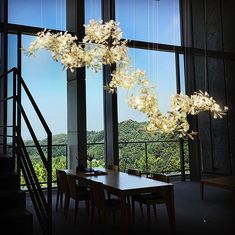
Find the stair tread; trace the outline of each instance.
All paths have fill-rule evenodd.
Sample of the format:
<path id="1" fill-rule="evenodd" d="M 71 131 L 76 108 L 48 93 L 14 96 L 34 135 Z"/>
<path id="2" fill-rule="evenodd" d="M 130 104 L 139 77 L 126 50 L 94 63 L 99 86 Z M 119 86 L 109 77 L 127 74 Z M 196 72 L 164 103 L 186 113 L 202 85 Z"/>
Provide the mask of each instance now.
<path id="1" fill-rule="evenodd" d="M 16 176 L 20 174 L 16 172 L 0 172 L 0 178 L 10 177 L 11 176 Z"/>
<path id="2" fill-rule="evenodd" d="M 3 176 L 13 175 L 17 175 L 20 174 L 14 171 L 10 171 L 12 172 L 0 172 L 0 177 Z"/>
<path id="3" fill-rule="evenodd" d="M 11 155 L 5 154 L 0 153 L 0 158 L 13 158 Z"/>
<path id="4" fill-rule="evenodd" d="M 12 194 L 25 194 L 26 192 L 19 189 L 15 189 L 11 190 L 4 190 L 0 191 L 0 197 L 3 196 L 4 196 Z"/>
<path id="5" fill-rule="evenodd" d="M 3 211 L 1 212 L 0 210 L 0 219 L 7 219 L 15 217 L 13 218 L 15 218 L 27 216 L 32 216 L 32 214 L 29 210 L 25 209 L 21 210 L 11 209 L 13 210 Z"/>

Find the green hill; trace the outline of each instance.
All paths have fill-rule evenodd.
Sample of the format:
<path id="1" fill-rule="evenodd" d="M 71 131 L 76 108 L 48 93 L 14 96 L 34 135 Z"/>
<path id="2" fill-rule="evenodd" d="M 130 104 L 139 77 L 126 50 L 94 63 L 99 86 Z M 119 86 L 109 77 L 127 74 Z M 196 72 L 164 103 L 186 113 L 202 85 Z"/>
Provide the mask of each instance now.
<path id="1" fill-rule="evenodd" d="M 143 170 L 147 168 L 153 171 L 159 172 L 160 171 L 165 171 L 178 170 L 180 163 L 180 154 L 179 143 L 174 136 L 168 136 L 158 133 L 154 135 L 149 134 L 146 130 L 146 122 L 139 122 L 131 120 L 127 120 L 119 123 L 119 149 L 120 165 L 121 169 L 125 170 L 128 168 L 137 168 Z M 104 131 L 87 131 L 88 154 L 96 156 L 93 162 L 93 166 L 104 166 L 104 144 L 98 144 L 104 142 Z M 59 156 L 66 156 L 66 152 L 67 134 L 59 134 L 57 135 L 53 135 L 53 145 L 64 145 L 62 146 L 53 146 L 53 157 L 55 158 Z M 37 152 L 35 147 L 28 147 L 29 155 L 35 158 L 38 158 Z M 40 145 L 46 145 L 46 138 L 40 141 Z M 33 145 L 33 141 L 25 141 L 26 145 Z M 185 153 L 187 153 L 187 142 L 185 145 Z M 162 142 L 155 142 L 160 140 Z M 186 158 L 186 165 L 188 162 Z M 46 147 L 44 149 L 46 153 Z M 146 154 L 147 156 L 147 162 L 146 159 Z M 172 141 L 176 140 L 176 142 Z"/>

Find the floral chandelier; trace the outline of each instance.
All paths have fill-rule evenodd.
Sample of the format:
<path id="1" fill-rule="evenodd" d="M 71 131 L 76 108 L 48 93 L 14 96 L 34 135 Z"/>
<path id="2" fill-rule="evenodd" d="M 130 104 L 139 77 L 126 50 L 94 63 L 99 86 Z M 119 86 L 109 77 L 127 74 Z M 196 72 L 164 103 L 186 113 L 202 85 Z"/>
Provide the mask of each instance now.
<path id="1" fill-rule="evenodd" d="M 67 32 L 54 34 L 46 30 L 38 33 L 36 38 L 30 45 L 25 53 L 30 56 L 40 49 L 45 49 L 49 51 L 55 61 L 60 61 L 64 68 L 73 71 L 74 69 L 86 66 L 96 72 L 101 69 L 102 65 L 110 65 L 115 64 L 115 70 L 111 73 L 112 80 L 105 88 L 112 93 L 116 92 L 117 88 L 122 88 L 130 90 L 134 89 L 138 89 L 138 95 L 132 92 L 127 99 L 128 105 L 132 108 L 136 109 L 143 113 L 147 116 L 148 120 L 147 130 L 152 133 L 159 131 L 166 134 L 172 134 L 176 132 L 180 138 L 188 136 L 192 139 L 197 133 L 193 131 L 190 132 L 190 127 L 187 119 L 188 115 L 196 115 L 202 112 L 211 111 L 213 118 L 221 118 L 227 113 L 228 107 L 222 107 L 206 92 L 199 91 L 190 96 L 180 93 L 172 97 L 170 109 L 166 115 L 159 111 L 157 96 L 154 91 L 154 88 L 150 86 L 145 72 L 132 66 L 128 52 L 127 41 L 122 41 L 122 32 L 118 23 L 112 20 L 108 22 L 90 20 L 89 24 L 85 26 L 85 36 L 82 42 L 78 41 L 76 36 L 73 36 Z"/>

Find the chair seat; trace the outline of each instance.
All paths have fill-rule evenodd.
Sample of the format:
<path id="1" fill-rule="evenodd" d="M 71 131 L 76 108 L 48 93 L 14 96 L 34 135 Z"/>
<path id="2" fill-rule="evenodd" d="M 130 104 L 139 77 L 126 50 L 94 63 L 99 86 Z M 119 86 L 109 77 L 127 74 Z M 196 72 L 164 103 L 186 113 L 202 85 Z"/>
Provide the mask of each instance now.
<path id="1" fill-rule="evenodd" d="M 109 207 L 119 207 L 121 204 L 119 200 L 117 199 L 112 198 L 110 199 L 106 199 L 106 205 Z"/>
<path id="2" fill-rule="evenodd" d="M 155 204 L 156 202 L 158 203 L 165 202 L 165 198 L 162 194 L 154 193 L 146 193 L 144 194 L 134 195 L 133 194 L 132 199 L 135 201 L 146 204 Z"/>
<path id="3" fill-rule="evenodd" d="M 79 198 L 79 200 L 85 200 L 90 199 L 90 192 L 86 189 L 81 189 L 83 190 L 79 189 L 78 188 L 77 194 L 77 198 Z"/>

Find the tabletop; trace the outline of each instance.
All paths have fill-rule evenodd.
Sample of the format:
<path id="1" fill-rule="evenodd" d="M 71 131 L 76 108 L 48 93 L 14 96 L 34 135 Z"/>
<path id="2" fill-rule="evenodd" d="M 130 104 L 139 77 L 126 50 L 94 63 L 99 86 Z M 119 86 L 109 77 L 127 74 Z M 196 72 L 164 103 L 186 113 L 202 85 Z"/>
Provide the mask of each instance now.
<path id="1" fill-rule="evenodd" d="M 121 172 L 117 172 L 115 171 L 102 168 L 96 168 L 96 169 L 107 172 L 107 174 L 94 176 L 87 175 L 81 172 L 77 173 L 74 170 L 68 169 L 65 171 L 70 174 L 75 174 L 80 178 L 86 179 L 94 181 L 103 183 L 105 187 L 112 188 L 122 191 L 130 191 L 134 193 L 135 191 L 139 193 L 139 192 L 150 191 L 167 188 L 169 187 L 173 187 L 173 184 L 155 180 L 144 177 L 142 177 L 136 176 Z"/>

